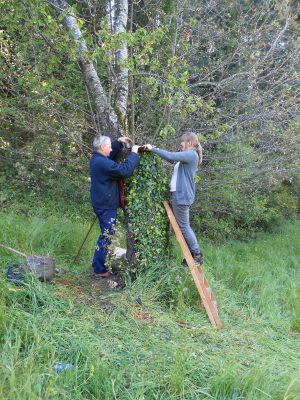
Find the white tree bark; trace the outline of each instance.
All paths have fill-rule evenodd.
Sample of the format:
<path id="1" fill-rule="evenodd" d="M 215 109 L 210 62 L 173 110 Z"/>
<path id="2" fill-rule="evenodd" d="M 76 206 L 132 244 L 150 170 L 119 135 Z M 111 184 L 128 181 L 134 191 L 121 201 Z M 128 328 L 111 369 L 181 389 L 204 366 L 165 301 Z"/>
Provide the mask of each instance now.
<path id="1" fill-rule="evenodd" d="M 127 65 L 128 55 L 128 49 L 127 42 L 124 40 L 121 47 L 117 50 L 115 55 L 116 65 L 116 79 L 115 101 L 116 107 L 119 113 L 122 120 L 123 124 L 126 124 L 127 105 L 128 97 L 128 69 Z M 115 5 L 114 33 L 117 34 L 124 32 L 125 33 L 127 28 L 128 14 L 128 0 L 115 0 Z"/>
<path id="2" fill-rule="evenodd" d="M 75 17 L 71 15 L 66 15 L 63 21 L 68 32 L 70 32 L 73 38 L 76 42 L 78 46 L 79 62 L 86 85 L 93 100 L 100 124 L 101 134 L 105 134 L 115 138 L 124 133 L 121 125 L 119 124 L 117 116 L 113 109 L 111 108 L 97 72 L 92 62 L 88 59 L 87 54 L 88 49 L 86 43 L 82 37 L 82 34 Z M 61 12 L 66 12 L 70 7 L 68 3 L 64 0 L 46 0 L 46 2 L 52 5 L 56 9 Z"/>

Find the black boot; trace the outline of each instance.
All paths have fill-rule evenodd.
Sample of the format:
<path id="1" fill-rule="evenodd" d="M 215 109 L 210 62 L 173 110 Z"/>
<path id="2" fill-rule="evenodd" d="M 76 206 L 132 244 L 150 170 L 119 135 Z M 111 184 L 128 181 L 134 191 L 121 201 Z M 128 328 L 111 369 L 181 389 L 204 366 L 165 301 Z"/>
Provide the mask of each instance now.
<path id="1" fill-rule="evenodd" d="M 200 253 L 192 253 L 194 260 L 196 265 L 200 265 L 200 266 L 202 265 L 204 261 L 203 259 L 203 255 L 200 251 Z"/>
<path id="2" fill-rule="evenodd" d="M 188 265 L 186 260 L 185 257 L 181 263 L 182 266 L 184 267 L 188 267 Z"/>

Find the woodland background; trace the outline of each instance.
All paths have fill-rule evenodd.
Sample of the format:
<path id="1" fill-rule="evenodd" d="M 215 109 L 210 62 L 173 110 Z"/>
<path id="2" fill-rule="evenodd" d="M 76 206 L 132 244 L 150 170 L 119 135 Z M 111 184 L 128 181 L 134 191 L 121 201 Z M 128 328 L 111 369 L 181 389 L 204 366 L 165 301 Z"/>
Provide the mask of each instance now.
<path id="1" fill-rule="evenodd" d="M 197 199 L 192 212 L 193 223 L 198 233 L 216 240 L 246 236 L 255 230 L 272 228 L 284 219 L 294 217 L 299 210 L 299 155 L 300 13 L 298 1 L 172 1 L 106 1 L 84 0 L 67 2 L 63 0 L 7 1 L 1 0 L 1 75 L 0 86 L 1 122 L 0 149 L 2 193 L 0 199 L 2 208 L 14 204 L 23 209 L 30 207 L 19 201 L 25 193 L 48 209 L 60 208 L 71 214 L 90 216 L 88 170 L 88 157 L 94 135 L 104 133 L 114 138 L 127 133 L 137 144 L 150 143 L 172 150 L 178 149 L 178 138 L 183 130 L 193 130 L 199 135 L 204 151 L 204 161 L 197 175 Z"/>
<path id="2" fill-rule="evenodd" d="M 0 0 L 0 119 L 0 241 L 27 254 L 48 254 L 54 257 L 59 272 L 49 284 L 39 281 L 29 273 L 18 286 L 7 280 L 8 265 L 24 263 L 24 259 L 0 249 L 0 398 L 7 400 L 103 400 L 299 400 L 300 386 L 299 360 L 300 348 L 300 248 L 299 219 L 300 175 L 299 156 L 300 12 L 298 0 L 274 0 L 110 0 Z M 166 165 L 157 157 L 147 153 L 141 156 L 141 164 L 131 179 L 127 180 L 127 214 L 120 213 L 119 224 L 123 248 L 126 228 L 130 225 L 134 234 L 139 269 L 134 280 L 127 273 L 123 290 L 110 290 L 104 283 L 90 279 L 91 259 L 99 230 L 93 229 L 76 262 L 74 257 L 93 217 L 89 199 L 89 178 L 88 163 L 92 140 L 96 134 L 107 134 L 114 138 L 126 133 L 137 144 L 150 143 L 172 150 L 178 149 L 178 138 L 183 130 L 193 130 L 198 134 L 204 149 L 204 159 L 196 178 L 196 201 L 191 210 L 192 222 L 205 255 L 203 269 L 216 298 L 223 329 L 219 332 L 209 322 L 189 270 L 182 267 L 182 253 L 166 226 L 166 214 L 161 205 L 168 182 Z M 62 363 L 62 373 L 56 373 L 57 363 Z"/>

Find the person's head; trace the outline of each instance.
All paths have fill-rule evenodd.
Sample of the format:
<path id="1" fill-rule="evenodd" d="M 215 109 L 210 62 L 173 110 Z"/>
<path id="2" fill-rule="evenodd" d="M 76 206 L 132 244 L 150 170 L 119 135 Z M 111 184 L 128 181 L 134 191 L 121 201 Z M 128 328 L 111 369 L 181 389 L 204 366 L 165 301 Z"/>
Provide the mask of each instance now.
<path id="1" fill-rule="evenodd" d="M 99 152 L 105 156 L 108 157 L 112 150 L 111 144 L 111 140 L 108 136 L 104 136 L 98 135 L 94 138 L 93 144 L 94 148 Z"/>
<path id="2" fill-rule="evenodd" d="M 193 132 L 184 132 L 180 139 L 180 144 L 181 150 L 188 150 L 193 149 L 193 148 L 197 150 L 199 157 L 199 163 L 202 163 L 202 147 L 200 143 L 197 135 Z"/>

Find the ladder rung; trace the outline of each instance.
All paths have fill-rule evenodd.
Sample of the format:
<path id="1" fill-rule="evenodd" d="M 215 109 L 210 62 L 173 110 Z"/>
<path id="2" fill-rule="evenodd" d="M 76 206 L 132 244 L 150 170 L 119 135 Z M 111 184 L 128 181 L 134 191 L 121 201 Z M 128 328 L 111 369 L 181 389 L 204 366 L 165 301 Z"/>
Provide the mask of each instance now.
<path id="1" fill-rule="evenodd" d="M 199 279 L 200 278 L 203 283 L 205 279 L 205 276 L 203 272 L 202 271 L 199 275 Z"/>

